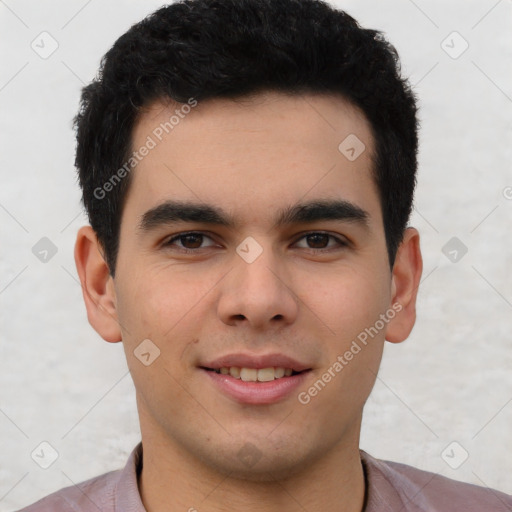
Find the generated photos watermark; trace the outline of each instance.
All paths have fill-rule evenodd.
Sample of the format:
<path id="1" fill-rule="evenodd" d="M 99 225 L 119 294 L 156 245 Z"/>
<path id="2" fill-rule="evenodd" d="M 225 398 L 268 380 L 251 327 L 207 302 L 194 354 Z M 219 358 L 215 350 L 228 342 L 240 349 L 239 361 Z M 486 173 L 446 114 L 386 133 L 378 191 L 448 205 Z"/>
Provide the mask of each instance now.
<path id="1" fill-rule="evenodd" d="M 100 187 L 95 188 L 93 194 L 96 199 L 101 200 L 119 184 L 133 169 L 145 157 L 162 141 L 164 137 L 172 131 L 191 111 L 199 103 L 193 98 L 189 98 L 186 104 L 183 104 L 180 108 L 175 110 L 175 115 L 171 115 L 167 121 L 161 123 L 152 130 L 151 134 L 147 136 L 145 143 L 136 150 L 131 155 L 123 165 Z"/>
<path id="2" fill-rule="evenodd" d="M 298 400 L 301 404 L 305 405 L 309 403 L 313 397 L 317 396 L 319 392 L 323 390 L 330 381 L 334 378 L 353 360 L 355 356 L 361 352 L 363 347 L 367 346 L 369 339 L 372 339 L 380 333 L 385 327 L 403 308 L 402 304 L 396 302 L 386 312 L 381 314 L 378 320 L 371 326 L 366 328 L 358 334 L 356 338 L 352 342 L 349 349 L 345 351 L 343 355 L 338 355 L 336 359 L 322 375 L 305 391 L 298 393 Z"/>

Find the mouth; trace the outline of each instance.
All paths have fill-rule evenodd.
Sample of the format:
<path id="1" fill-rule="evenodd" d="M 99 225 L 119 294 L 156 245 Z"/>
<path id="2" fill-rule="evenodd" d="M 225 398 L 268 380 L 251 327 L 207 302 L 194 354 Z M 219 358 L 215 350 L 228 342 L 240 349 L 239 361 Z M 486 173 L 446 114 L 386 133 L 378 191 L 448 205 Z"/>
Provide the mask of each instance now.
<path id="1" fill-rule="evenodd" d="M 272 353 L 260 354 L 244 352 L 221 355 L 214 360 L 200 362 L 198 368 L 215 390 L 231 400 L 239 404 L 272 404 L 292 397 L 294 393 L 299 387 L 304 385 L 313 369 L 309 364 L 282 353 Z"/>
<path id="2" fill-rule="evenodd" d="M 306 385 L 308 377 L 312 369 L 297 371 L 291 368 L 277 367 L 254 368 L 244 367 L 227 367 L 213 368 L 201 366 L 199 368 L 206 377 L 215 390 L 225 397 L 237 404 L 248 405 L 269 405 L 289 399 L 293 399 L 297 396 L 298 390 Z"/>
<path id="3" fill-rule="evenodd" d="M 294 376 L 306 372 L 310 371 L 310 369 L 306 369 L 301 371 L 297 371 L 291 368 L 279 367 L 253 368 L 232 366 L 230 367 L 223 366 L 223 367 L 216 368 L 200 367 L 204 370 L 217 373 L 215 374 L 227 375 L 245 382 L 270 382 L 276 380 Z"/>

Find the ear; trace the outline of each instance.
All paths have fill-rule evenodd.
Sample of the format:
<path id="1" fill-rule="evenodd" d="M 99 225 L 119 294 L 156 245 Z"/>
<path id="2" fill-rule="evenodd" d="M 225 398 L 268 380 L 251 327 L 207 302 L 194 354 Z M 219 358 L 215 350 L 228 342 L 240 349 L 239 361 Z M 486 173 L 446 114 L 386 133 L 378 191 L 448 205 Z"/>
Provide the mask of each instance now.
<path id="1" fill-rule="evenodd" d="M 386 331 L 386 340 L 395 343 L 403 342 L 409 335 L 415 323 L 416 317 L 416 298 L 423 267 L 419 241 L 419 232 L 414 228 L 406 228 L 403 239 L 398 249 L 392 273 L 392 307 L 397 313 L 394 318 L 389 321 Z"/>
<path id="2" fill-rule="evenodd" d="M 75 261 L 80 280 L 89 323 L 103 339 L 109 342 L 118 342 L 122 340 L 121 333 L 117 318 L 116 301 L 113 279 L 110 275 L 108 267 L 102 253 L 102 248 L 91 226 L 83 226 L 78 230 L 74 253 Z"/>

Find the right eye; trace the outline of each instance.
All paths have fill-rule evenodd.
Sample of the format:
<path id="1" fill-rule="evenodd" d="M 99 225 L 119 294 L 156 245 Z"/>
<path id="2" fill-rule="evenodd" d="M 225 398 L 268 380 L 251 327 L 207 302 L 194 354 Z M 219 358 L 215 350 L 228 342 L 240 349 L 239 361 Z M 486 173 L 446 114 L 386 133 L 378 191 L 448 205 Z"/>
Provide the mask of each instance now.
<path id="1" fill-rule="evenodd" d="M 212 241 L 211 237 L 201 232 L 187 232 L 178 234 L 165 241 L 162 245 L 162 247 L 171 249 L 175 246 L 182 251 L 191 253 L 196 252 L 201 249 L 215 245 L 214 243 L 204 247 L 201 247 L 203 241 L 206 238 Z M 176 242 L 180 242 L 181 246 L 177 245 Z"/>

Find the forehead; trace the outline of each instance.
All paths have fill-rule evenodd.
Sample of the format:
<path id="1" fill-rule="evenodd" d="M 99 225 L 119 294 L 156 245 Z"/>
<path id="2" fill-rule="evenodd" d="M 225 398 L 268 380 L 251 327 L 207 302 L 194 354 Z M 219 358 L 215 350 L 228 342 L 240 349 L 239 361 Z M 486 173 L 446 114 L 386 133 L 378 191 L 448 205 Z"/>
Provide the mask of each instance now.
<path id="1" fill-rule="evenodd" d="M 374 144 L 369 123 L 361 111 L 339 96 L 315 95 L 290 95 L 268 92 L 239 99 L 218 99 L 186 104 L 157 101 L 145 108 L 135 126 L 132 139 L 132 148 L 135 152 L 148 147 L 134 168 L 126 205 L 140 213 L 169 199 L 190 200 L 220 205 L 243 222 L 253 217 L 271 218 L 271 212 L 305 199 L 340 198 L 361 206 L 373 216 L 379 217 L 378 196 L 372 173 Z"/>

